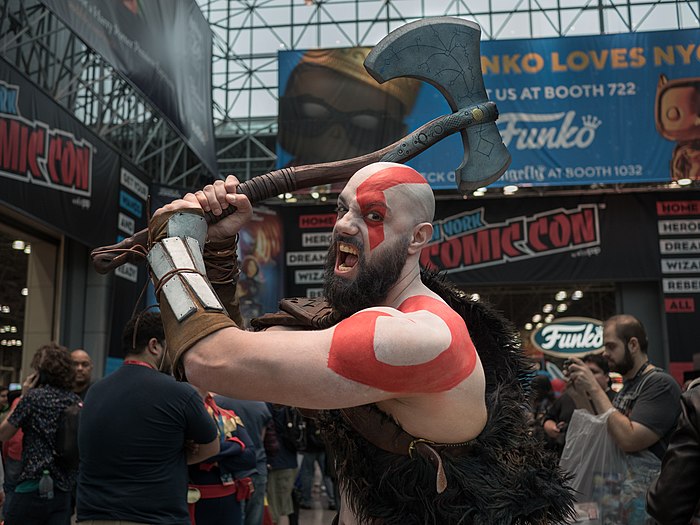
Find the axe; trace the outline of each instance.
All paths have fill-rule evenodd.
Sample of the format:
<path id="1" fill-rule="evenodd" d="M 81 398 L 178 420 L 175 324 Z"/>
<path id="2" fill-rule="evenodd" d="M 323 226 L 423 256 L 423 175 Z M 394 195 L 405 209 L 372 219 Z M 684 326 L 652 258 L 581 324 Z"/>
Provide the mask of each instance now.
<path id="1" fill-rule="evenodd" d="M 390 33 L 371 50 L 365 61 L 365 69 L 380 83 L 399 77 L 411 77 L 431 83 L 445 96 L 453 113 L 436 118 L 399 140 L 380 150 L 347 160 L 285 168 L 255 177 L 239 185 L 237 191 L 247 196 L 253 204 L 274 196 L 314 186 L 346 181 L 359 169 L 371 163 L 382 161 L 405 163 L 429 147 L 457 131 L 461 133 L 464 150 L 464 158 L 455 173 L 459 191 L 465 194 L 474 189 L 487 185 L 500 177 L 509 165 L 511 158 L 494 121 L 499 117 L 496 105 L 488 99 L 484 85 L 480 62 L 480 27 L 476 23 L 449 17 L 440 17 L 412 22 Z M 117 244 L 98 248 L 90 252 L 94 267 L 100 273 L 106 273 L 127 262 L 137 262 L 143 258 L 147 243 L 147 230 L 143 230 Z M 236 211 L 230 206 L 220 215 L 205 214 L 208 222 L 215 222 Z"/>

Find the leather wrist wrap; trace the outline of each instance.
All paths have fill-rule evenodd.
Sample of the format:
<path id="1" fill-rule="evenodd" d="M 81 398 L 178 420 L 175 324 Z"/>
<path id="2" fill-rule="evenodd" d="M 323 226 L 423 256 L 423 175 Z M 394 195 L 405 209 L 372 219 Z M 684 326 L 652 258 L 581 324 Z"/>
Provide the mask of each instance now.
<path id="1" fill-rule="evenodd" d="M 206 242 L 203 254 L 207 277 L 231 319 L 239 326 L 243 327 L 243 321 L 240 309 L 240 304 L 236 294 L 236 288 L 240 272 L 237 253 L 238 234 L 232 238 L 218 242 Z"/>
<path id="2" fill-rule="evenodd" d="M 161 313 L 167 344 L 166 348 L 173 366 L 173 372 L 177 380 L 186 380 L 182 359 L 185 352 L 201 339 L 223 328 L 237 326 L 226 314 L 224 307 L 204 275 L 206 271 L 201 249 L 206 233 L 206 225 L 201 210 L 183 210 L 159 215 L 152 220 L 149 226 L 150 241 L 148 259 L 151 270 L 151 276 L 161 308 Z"/>

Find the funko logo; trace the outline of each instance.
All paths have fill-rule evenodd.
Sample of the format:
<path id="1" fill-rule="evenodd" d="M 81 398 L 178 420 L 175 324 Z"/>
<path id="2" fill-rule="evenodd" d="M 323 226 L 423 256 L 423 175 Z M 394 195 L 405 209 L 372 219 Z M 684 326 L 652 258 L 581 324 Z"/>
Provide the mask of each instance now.
<path id="1" fill-rule="evenodd" d="M 563 112 L 546 114 L 516 113 L 506 113 L 501 115 L 499 119 L 503 141 L 506 146 L 514 145 L 517 150 L 536 150 L 547 149 L 551 150 L 576 148 L 585 149 L 589 147 L 595 139 L 597 128 L 602 124 L 601 120 L 590 114 L 582 118 L 582 126 L 575 125 L 576 111 Z"/>
<path id="2" fill-rule="evenodd" d="M 591 129 L 596 130 L 603 122 L 594 115 L 587 115 L 582 118 L 583 126 Z"/>

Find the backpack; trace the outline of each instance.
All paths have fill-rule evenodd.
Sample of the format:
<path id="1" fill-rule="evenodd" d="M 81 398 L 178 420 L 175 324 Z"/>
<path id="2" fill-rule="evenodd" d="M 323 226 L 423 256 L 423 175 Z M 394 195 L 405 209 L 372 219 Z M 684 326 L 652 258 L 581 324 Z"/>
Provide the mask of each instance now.
<path id="1" fill-rule="evenodd" d="M 306 450 L 306 420 L 296 408 L 284 406 L 282 409 L 284 415 L 283 420 L 283 426 L 281 434 L 282 439 L 288 447 L 298 452 Z"/>
<path id="2" fill-rule="evenodd" d="M 60 468 L 67 470 L 74 470 L 78 469 L 79 463 L 78 438 L 79 418 L 80 412 L 83 406 L 82 400 L 74 401 L 64 409 L 59 417 L 56 435 L 54 453 L 54 458 L 56 465 Z"/>

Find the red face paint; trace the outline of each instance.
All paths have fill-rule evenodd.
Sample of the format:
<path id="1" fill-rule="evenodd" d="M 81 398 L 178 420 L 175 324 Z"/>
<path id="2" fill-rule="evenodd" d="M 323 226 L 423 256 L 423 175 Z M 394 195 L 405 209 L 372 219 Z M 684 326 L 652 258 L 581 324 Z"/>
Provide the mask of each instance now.
<path id="1" fill-rule="evenodd" d="M 430 393 L 443 392 L 453 388 L 469 376 L 476 366 L 476 351 L 463 319 L 443 302 L 427 296 L 413 296 L 402 303 L 398 310 L 406 313 L 427 310 L 438 316 L 446 323 L 451 335 L 451 344 L 431 361 L 415 365 L 392 365 L 379 361 L 376 356 L 374 345 L 377 318 L 390 314 L 374 311 L 361 312 L 344 320 L 335 327 L 330 350 L 328 364 L 329 368 L 343 377 L 382 390 L 399 393 Z"/>
<path id="2" fill-rule="evenodd" d="M 399 184 L 427 184 L 424 178 L 414 170 L 405 166 L 393 166 L 379 171 L 371 176 L 359 185 L 356 192 L 356 198 L 363 216 L 373 212 L 379 213 L 382 217 L 386 215 L 387 206 L 384 191 Z M 370 250 L 375 248 L 384 241 L 385 235 L 383 221 L 369 221 L 365 219 L 368 229 Z"/>

